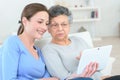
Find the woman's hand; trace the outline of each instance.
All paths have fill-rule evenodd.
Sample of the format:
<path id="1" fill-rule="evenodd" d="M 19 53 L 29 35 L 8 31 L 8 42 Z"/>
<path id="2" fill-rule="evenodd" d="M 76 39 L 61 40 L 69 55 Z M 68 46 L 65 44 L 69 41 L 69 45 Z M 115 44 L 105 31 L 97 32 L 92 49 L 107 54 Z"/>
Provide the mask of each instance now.
<path id="1" fill-rule="evenodd" d="M 59 80 L 61 79 L 54 77 L 50 77 L 52 78 L 43 78 L 39 80 Z"/>
<path id="2" fill-rule="evenodd" d="M 97 71 L 98 67 L 98 63 L 96 62 L 92 62 L 88 64 L 85 69 L 81 75 L 81 77 L 90 77 Z"/>
<path id="3" fill-rule="evenodd" d="M 78 56 L 76 56 L 77 61 L 78 59 L 79 61 L 82 55 L 82 50 Z"/>
<path id="4" fill-rule="evenodd" d="M 96 62 L 92 62 L 88 64 L 84 70 L 82 74 L 75 74 L 77 73 L 70 74 L 72 75 L 68 77 L 67 80 L 78 77 L 90 77 L 96 72 L 98 67 L 98 63 Z"/>

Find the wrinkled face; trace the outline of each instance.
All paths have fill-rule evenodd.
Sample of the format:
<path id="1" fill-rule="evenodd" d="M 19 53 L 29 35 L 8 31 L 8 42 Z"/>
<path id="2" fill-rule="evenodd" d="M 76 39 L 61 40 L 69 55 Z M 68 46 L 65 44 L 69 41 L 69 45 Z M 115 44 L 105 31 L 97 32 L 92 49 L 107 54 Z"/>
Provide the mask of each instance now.
<path id="1" fill-rule="evenodd" d="M 38 12 L 29 19 L 31 20 L 27 20 L 25 17 L 22 19 L 23 25 L 24 23 L 24 29 L 25 27 L 24 31 L 25 33 L 35 39 L 37 39 L 41 38 L 44 33 L 46 32 L 49 22 L 49 17 L 48 13 L 44 11 L 39 11 L 41 12 Z"/>
<path id="2" fill-rule="evenodd" d="M 60 15 L 58 16 L 53 18 L 50 22 L 50 26 L 48 28 L 49 33 L 51 34 L 54 40 L 63 40 L 67 38 L 69 33 L 70 27 L 69 23 L 68 16 L 64 15 Z"/>

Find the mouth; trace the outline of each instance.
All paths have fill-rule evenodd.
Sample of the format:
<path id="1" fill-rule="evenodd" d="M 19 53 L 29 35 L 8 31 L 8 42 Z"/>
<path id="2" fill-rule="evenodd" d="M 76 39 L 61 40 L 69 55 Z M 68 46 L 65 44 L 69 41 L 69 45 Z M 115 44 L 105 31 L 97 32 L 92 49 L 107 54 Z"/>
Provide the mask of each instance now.
<path id="1" fill-rule="evenodd" d="M 63 35 L 65 34 L 61 33 L 56 34 L 60 37 L 65 36 Z"/>
<path id="2" fill-rule="evenodd" d="M 47 31 L 44 30 L 37 30 L 38 34 L 42 35 Z"/>

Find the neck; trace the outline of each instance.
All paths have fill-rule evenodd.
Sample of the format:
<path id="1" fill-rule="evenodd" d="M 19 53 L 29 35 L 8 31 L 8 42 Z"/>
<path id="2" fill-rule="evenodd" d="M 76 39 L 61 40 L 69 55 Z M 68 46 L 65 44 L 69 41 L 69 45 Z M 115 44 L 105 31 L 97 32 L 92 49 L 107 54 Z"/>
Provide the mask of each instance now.
<path id="1" fill-rule="evenodd" d="M 19 37 L 23 43 L 26 47 L 33 48 L 34 44 L 34 39 L 31 38 L 31 37 L 24 34 L 20 34 L 22 35 L 19 35 Z"/>
<path id="2" fill-rule="evenodd" d="M 20 36 L 19 34 L 19 37 L 23 43 L 24 45 L 33 56 L 35 59 L 38 59 L 39 57 L 35 48 L 34 47 L 34 41 L 35 39 L 30 36 L 25 34 L 21 34 Z"/>
<path id="3" fill-rule="evenodd" d="M 55 40 L 53 38 L 51 42 L 59 45 L 68 45 L 72 42 L 68 39 L 69 38 L 61 40 Z"/>

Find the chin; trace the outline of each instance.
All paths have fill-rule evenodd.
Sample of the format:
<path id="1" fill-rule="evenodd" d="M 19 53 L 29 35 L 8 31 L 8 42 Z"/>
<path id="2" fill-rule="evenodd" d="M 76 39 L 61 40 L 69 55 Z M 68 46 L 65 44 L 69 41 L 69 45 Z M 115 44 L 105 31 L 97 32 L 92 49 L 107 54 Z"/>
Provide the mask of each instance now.
<path id="1" fill-rule="evenodd" d="M 41 39 L 43 37 L 40 35 L 35 37 L 37 38 L 35 39 Z"/>
<path id="2" fill-rule="evenodd" d="M 62 40 L 66 38 L 63 37 L 59 37 L 58 40 Z"/>

